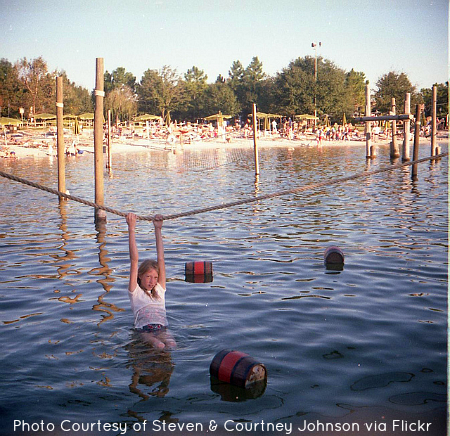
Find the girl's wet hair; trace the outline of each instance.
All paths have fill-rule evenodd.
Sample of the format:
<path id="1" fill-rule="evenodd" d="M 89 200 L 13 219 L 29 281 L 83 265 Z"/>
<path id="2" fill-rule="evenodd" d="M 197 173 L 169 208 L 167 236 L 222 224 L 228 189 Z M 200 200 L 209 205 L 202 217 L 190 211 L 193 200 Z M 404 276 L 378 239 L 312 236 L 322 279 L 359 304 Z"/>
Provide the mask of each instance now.
<path id="1" fill-rule="evenodd" d="M 141 285 L 140 277 L 150 270 L 155 269 L 159 277 L 160 272 L 158 264 L 155 260 L 151 260 L 150 259 L 143 261 L 140 265 L 138 271 L 138 277 L 137 281 L 140 287 Z"/>

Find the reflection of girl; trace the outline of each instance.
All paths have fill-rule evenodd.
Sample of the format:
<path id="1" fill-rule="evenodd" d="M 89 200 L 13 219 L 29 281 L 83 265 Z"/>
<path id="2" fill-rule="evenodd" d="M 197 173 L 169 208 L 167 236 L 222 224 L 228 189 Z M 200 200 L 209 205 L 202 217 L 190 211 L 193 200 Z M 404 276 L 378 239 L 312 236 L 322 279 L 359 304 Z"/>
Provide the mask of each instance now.
<path id="1" fill-rule="evenodd" d="M 163 222 L 160 215 L 155 216 L 154 223 L 155 230 L 157 257 L 157 261 L 146 260 L 138 267 L 138 252 L 135 237 L 136 215 L 129 213 L 126 218 L 128 226 L 129 240 L 130 266 L 130 275 L 128 291 L 135 320 L 134 325 L 137 330 L 141 332 L 145 341 L 158 348 L 175 347 L 177 344 L 167 329 L 168 321 L 167 323 L 165 303 L 166 281 L 164 251 L 161 231 Z"/>
<path id="2" fill-rule="evenodd" d="M 130 392 L 139 396 L 144 400 L 148 400 L 151 396 L 164 397 L 169 391 L 170 378 L 174 368 L 170 353 L 165 350 L 157 351 L 150 349 L 143 350 L 141 341 L 129 343 L 130 362 L 133 369 L 132 381 L 129 385 Z"/>

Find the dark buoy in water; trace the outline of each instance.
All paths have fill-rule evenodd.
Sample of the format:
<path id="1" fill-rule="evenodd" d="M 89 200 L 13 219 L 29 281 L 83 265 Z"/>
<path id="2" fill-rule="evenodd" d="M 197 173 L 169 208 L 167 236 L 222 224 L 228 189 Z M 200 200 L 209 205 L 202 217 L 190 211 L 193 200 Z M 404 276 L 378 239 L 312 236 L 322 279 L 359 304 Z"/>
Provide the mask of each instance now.
<path id="1" fill-rule="evenodd" d="M 211 376 L 210 381 L 210 386 L 212 391 L 220 395 L 222 401 L 233 402 L 242 402 L 251 399 L 255 399 L 263 395 L 265 391 L 267 385 L 266 380 L 262 380 L 258 382 L 253 383 L 246 388 L 239 387 L 228 383 L 221 382 L 215 377 Z"/>
<path id="2" fill-rule="evenodd" d="M 324 257 L 324 262 L 327 269 L 338 270 L 342 270 L 344 263 L 344 255 L 341 249 L 336 246 L 330 246 L 325 250 Z"/>
<path id="3" fill-rule="evenodd" d="M 229 350 L 222 350 L 215 356 L 210 365 L 210 375 L 222 382 L 231 384 L 238 387 L 247 388 L 251 387 L 253 384 L 263 382 L 265 385 L 267 378 L 267 372 L 265 366 L 247 354 L 239 351 Z"/>
<path id="4" fill-rule="evenodd" d="M 212 262 L 204 261 L 198 261 L 194 262 L 186 262 L 185 267 L 185 281 L 193 283 L 207 283 L 213 281 L 213 273 Z"/>

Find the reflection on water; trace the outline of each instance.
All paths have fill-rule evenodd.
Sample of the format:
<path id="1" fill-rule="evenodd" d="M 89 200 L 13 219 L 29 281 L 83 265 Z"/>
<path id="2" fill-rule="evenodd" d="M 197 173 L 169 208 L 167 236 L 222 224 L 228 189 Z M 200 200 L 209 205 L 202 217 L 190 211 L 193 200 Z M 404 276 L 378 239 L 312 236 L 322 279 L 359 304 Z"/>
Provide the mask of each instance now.
<path id="1" fill-rule="evenodd" d="M 127 367 L 132 368 L 133 373 L 129 387 L 131 393 L 138 395 L 143 400 L 148 400 L 151 396 L 164 397 L 169 391 L 169 386 L 170 380 L 174 367 L 172 360 L 171 353 L 165 350 L 162 351 L 151 348 L 140 339 L 139 333 L 135 332 L 133 340 L 125 348 L 129 354 Z"/>
<path id="2" fill-rule="evenodd" d="M 93 305 L 93 310 L 104 312 L 101 320 L 99 324 L 113 319 L 115 313 L 124 311 L 124 309 L 116 306 L 115 304 L 105 301 L 105 299 L 108 295 L 115 280 L 112 274 L 111 268 L 109 268 L 107 263 L 112 259 L 107 258 L 108 253 L 105 240 L 106 230 L 106 222 L 103 220 L 96 220 L 95 225 L 97 232 L 97 242 L 99 245 L 99 261 L 100 267 L 91 269 L 88 273 L 93 275 L 104 276 L 104 278 L 97 279 L 97 283 L 101 284 L 105 292 L 98 297 L 98 304 Z"/>
<path id="3" fill-rule="evenodd" d="M 169 321 L 179 349 L 162 353 L 148 348 L 134 331 L 127 293 L 128 267 L 127 227 L 123 218 L 108 215 L 108 222 L 95 224 L 92 209 L 1 179 L 0 261 L 0 300 L 2 353 L 0 411 L 6 429 L 14 419 L 125 422 L 130 429 L 134 422 L 157 419 L 169 422 L 222 422 L 229 419 L 273 422 L 384 417 L 414 419 L 419 415 L 443 425 L 447 397 L 446 346 L 447 318 L 447 159 L 419 166 L 418 179 L 413 181 L 406 168 L 331 187 L 165 222 L 163 227 L 168 275 L 167 308 Z M 364 147 L 329 147 L 261 149 L 260 161 L 261 175 L 255 179 L 250 150 L 172 153 L 148 152 L 113 156 L 114 176 L 105 180 L 106 204 L 112 208 L 144 214 L 171 214 L 304 185 L 389 165 L 388 150 L 380 149 L 378 159 L 366 160 Z M 257 392 L 237 391 L 231 385 L 213 383 L 208 370 L 212 357 L 222 348 L 239 349 L 257 358 L 268 368 L 268 383 Z M 50 187 L 57 183 L 55 161 L 32 160 L 33 172 L 28 161 L 0 162 L 2 169 Z M 72 194 L 92 199 L 92 155 L 67 161 L 66 183 Z M 186 261 L 208 261 L 214 264 L 214 280 L 204 283 L 185 282 L 184 269 Z M 153 255 L 153 229 L 151 223 L 139 222 L 136 241 L 144 257 Z M 330 271 L 323 263 L 324 250 L 331 245 L 339 246 L 345 254 L 345 267 Z"/>

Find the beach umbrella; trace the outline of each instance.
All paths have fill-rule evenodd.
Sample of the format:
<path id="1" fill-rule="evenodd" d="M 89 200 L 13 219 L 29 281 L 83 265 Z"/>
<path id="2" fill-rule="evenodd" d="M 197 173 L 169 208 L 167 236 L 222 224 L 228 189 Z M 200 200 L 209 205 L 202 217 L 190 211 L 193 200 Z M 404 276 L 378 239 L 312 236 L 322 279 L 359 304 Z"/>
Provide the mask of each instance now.
<path id="1" fill-rule="evenodd" d="M 347 122 L 346 119 L 346 115 L 344 111 L 342 120 L 342 124 L 344 127 Z"/>
<path id="2" fill-rule="evenodd" d="M 316 120 L 320 118 L 313 116 L 315 115 L 304 114 L 300 114 L 302 115 L 295 115 L 294 117 L 295 119 L 308 120 Z"/>
<path id="3" fill-rule="evenodd" d="M 0 125 L 4 126 L 11 125 L 19 125 L 22 123 L 21 120 L 16 119 L 7 117 L 0 117 Z"/>
<path id="4" fill-rule="evenodd" d="M 35 114 L 34 117 L 37 120 L 42 120 L 46 121 L 47 120 L 56 119 L 56 115 L 47 113 L 43 113 L 39 114 Z"/>
<path id="5" fill-rule="evenodd" d="M 80 115 L 79 114 L 79 119 L 82 120 L 94 120 L 94 113 L 84 113 Z"/>
<path id="6" fill-rule="evenodd" d="M 215 114 L 205 117 L 204 119 L 209 121 L 214 120 L 218 121 L 223 122 L 223 119 L 228 119 L 233 117 L 230 115 L 225 115 L 220 111 L 216 114 Z"/>
<path id="7" fill-rule="evenodd" d="M 311 121 L 315 121 L 314 122 L 319 119 L 319 118 L 313 115 L 305 114 L 299 114 L 301 115 L 296 115 L 295 114 L 294 119 L 301 120 L 304 125 L 306 121 L 307 128 L 308 126 L 309 128 Z"/>
<path id="8" fill-rule="evenodd" d="M 144 114 L 134 118 L 133 121 L 137 122 L 153 120 L 159 120 L 160 118 L 160 116 L 153 115 L 149 114 Z"/>

